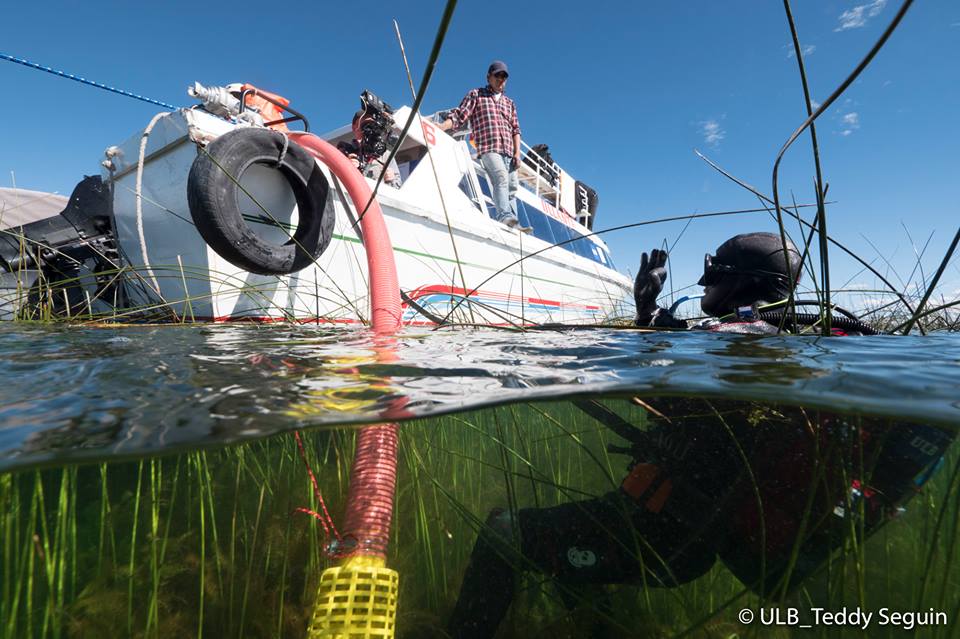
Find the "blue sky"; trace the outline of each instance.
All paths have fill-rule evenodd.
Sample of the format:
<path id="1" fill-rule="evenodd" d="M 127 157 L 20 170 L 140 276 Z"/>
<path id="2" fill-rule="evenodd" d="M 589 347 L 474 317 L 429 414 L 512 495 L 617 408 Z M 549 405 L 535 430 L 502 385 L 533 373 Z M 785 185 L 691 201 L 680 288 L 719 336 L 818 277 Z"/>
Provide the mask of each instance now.
<path id="1" fill-rule="evenodd" d="M 772 165 L 779 149 L 806 115 L 787 22 L 779 2 L 514 2 L 491 0 L 459 4 L 422 110 L 429 112 L 456 105 L 467 90 L 482 83 L 487 65 L 495 57 L 509 62 L 511 73 L 506 92 L 517 100 L 525 141 L 549 144 L 554 160 L 600 193 L 597 228 L 684 214 L 757 207 L 757 199 L 719 175 L 695 156 L 696 148 L 739 177 L 770 194 Z M 264 3 L 18 3 L 4 8 L 0 31 L 0 51 L 177 105 L 191 103 L 184 90 L 194 79 L 210 85 L 246 81 L 289 97 L 320 132 L 345 123 L 356 108 L 358 94 L 367 87 L 397 107 L 411 99 L 391 20 L 399 20 L 416 83 L 424 69 L 444 3 L 413 0 L 405 3 L 284 3 L 271 10 Z M 960 100 L 960 4 L 950 0 L 918 0 L 875 61 L 817 123 L 825 178 L 829 183 L 828 227 L 831 234 L 904 287 L 925 244 L 924 274 L 932 274 L 960 223 L 957 185 Z M 82 175 L 97 172 L 104 147 L 121 142 L 144 125 L 158 108 L 0 60 L 0 82 L 5 89 L 0 124 L 0 185 L 34 189 L 68 193 Z M 814 100 L 824 100 L 867 52 L 897 11 L 899 3 L 883 0 L 825 0 L 793 3 Z M 642 250 L 670 244 L 672 284 L 678 288 L 696 282 L 704 253 L 735 233 L 776 228 L 767 214 L 697 220 L 651 226 L 605 235 L 620 270 L 634 272 Z M 808 135 L 797 140 L 782 164 L 780 190 L 785 201 L 812 202 L 814 173 Z M 831 256 L 834 286 L 874 287 L 874 280 L 835 250 Z M 960 259 L 954 259 L 938 291 L 952 300 L 960 296 Z"/>

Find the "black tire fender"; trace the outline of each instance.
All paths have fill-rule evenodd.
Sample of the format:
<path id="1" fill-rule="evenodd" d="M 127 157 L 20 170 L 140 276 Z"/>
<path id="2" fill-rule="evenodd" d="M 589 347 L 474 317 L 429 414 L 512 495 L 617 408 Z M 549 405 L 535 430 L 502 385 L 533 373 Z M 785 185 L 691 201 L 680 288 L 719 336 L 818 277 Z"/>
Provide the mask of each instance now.
<path id="1" fill-rule="evenodd" d="M 230 263 L 252 273 L 274 275 L 294 273 L 313 263 L 328 246 L 332 238 L 335 214 L 332 205 L 328 206 L 328 182 L 314 159 L 305 149 L 273 130 L 246 126 L 224 134 L 200 150 L 190 170 L 187 186 L 190 212 L 199 233 L 211 248 Z M 282 244 L 270 242 L 257 235 L 242 216 L 238 198 L 243 192 L 237 182 L 246 170 L 254 164 L 261 164 L 280 171 L 292 189 L 297 203 L 299 218 L 297 228 L 291 239 Z"/>

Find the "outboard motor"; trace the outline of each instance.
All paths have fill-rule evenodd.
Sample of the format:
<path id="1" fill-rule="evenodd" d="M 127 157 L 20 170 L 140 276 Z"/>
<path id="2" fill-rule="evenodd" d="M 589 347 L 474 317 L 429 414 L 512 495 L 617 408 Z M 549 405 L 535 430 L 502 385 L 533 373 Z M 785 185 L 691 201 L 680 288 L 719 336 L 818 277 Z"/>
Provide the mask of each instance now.
<path id="1" fill-rule="evenodd" d="M 112 219 L 112 195 L 99 176 L 86 176 L 74 189 L 67 206 L 59 215 L 9 229 L 0 236 L 0 268 L 15 275 L 36 271 L 35 280 L 22 282 L 27 289 L 26 305 L 21 304 L 17 314 L 26 319 L 55 316 L 91 315 L 109 310 L 114 301 L 122 302 L 125 297 L 117 276 L 120 262 Z"/>

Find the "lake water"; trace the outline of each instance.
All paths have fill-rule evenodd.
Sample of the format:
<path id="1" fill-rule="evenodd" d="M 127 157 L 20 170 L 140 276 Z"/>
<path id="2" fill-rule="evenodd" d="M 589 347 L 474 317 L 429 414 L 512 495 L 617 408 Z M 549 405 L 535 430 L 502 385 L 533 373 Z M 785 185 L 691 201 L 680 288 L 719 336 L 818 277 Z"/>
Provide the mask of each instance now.
<path id="1" fill-rule="evenodd" d="M 519 580 L 498 637 L 783 636 L 902 636 L 906 622 L 879 624 L 880 609 L 910 613 L 916 636 L 953 637 L 960 608 L 960 484 L 955 436 L 960 424 L 960 335 L 849 337 L 763 337 L 605 329 L 518 332 L 495 330 L 408 330 L 390 339 L 374 339 L 365 331 L 311 326 L 237 325 L 98 327 L 14 324 L 0 325 L 0 535 L 0 636 L 305 636 L 321 571 L 332 563 L 323 550 L 332 537 L 297 507 L 320 508 L 290 431 L 302 430 L 306 454 L 335 523 L 342 521 L 354 439 L 346 425 L 400 421 L 399 478 L 387 565 L 401 573 L 398 637 L 443 637 L 476 541 L 498 528 L 488 513 L 500 506 L 513 514 L 519 551 L 506 574 L 484 576 L 479 592 L 493 592 Z M 616 567 L 654 557 L 670 570 L 613 578 L 605 587 L 582 575 L 612 552 L 592 552 L 588 532 L 599 518 L 612 530 L 628 530 L 648 545 L 621 558 Z M 874 612 L 870 629 L 823 623 L 812 629 L 744 623 L 737 613 L 747 607 L 759 615 L 764 606 L 811 620 L 817 607 Z M 624 476 L 640 482 L 645 506 L 613 524 L 604 500 L 621 493 Z M 552 543 L 563 545 L 562 570 L 537 553 Z M 641 476 L 670 469 L 673 492 Z M 714 508 L 717 512 L 696 525 L 689 521 Z M 618 532 L 609 536 L 625 547 L 631 543 Z M 484 611 L 493 605 L 475 593 Z"/>
<path id="2" fill-rule="evenodd" d="M 649 333 L 616 329 L 513 332 L 490 330 L 409 331 L 377 344 L 366 331 L 269 325 L 141 326 L 98 328 L 0 325 L 0 469 L 168 452 L 240 441 L 294 429 L 421 417 L 512 402 L 563 398 L 573 395 L 698 395 L 778 402 L 955 425 L 960 423 L 960 335 L 849 337 L 844 338 L 724 336 L 704 333 Z"/>

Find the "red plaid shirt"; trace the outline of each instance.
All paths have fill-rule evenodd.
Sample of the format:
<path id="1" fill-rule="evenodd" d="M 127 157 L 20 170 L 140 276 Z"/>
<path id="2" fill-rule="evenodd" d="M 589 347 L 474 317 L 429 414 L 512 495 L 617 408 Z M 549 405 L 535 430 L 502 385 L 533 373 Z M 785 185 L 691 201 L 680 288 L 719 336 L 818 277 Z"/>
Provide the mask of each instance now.
<path id="1" fill-rule="evenodd" d="M 489 152 L 496 152 L 512 157 L 514 153 L 513 135 L 520 135 L 516 104 L 503 93 L 498 101 L 489 86 L 472 90 L 465 96 L 459 107 L 451 112 L 451 117 L 456 128 L 462 126 L 464 122 L 469 121 L 472 133 L 472 137 L 479 156 Z"/>

